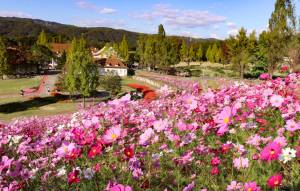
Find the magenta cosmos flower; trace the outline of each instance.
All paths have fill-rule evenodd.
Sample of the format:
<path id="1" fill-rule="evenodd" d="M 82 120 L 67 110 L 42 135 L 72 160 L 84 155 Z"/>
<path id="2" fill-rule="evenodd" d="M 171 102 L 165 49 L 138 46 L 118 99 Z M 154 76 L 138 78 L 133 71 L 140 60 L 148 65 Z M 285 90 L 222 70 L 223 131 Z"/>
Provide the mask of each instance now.
<path id="1" fill-rule="evenodd" d="M 227 132 L 229 131 L 228 126 L 231 122 L 232 112 L 231 108 L 228 106 L 227 106 L 221 111 L 222 112 L 218 114 L 214 120 L 214 122 L 218 124 L 219 128 L 217 132 L 218 135 L 222 135 Z"/>
<path id="2" fill-rule="evenodd" d="M 267 183 L 270 188 L 274 188 L 280 186 L 282 181 L 282 176 L 281 174 L 277 174 L 272 176 L 267 180 Z"/>
<path id="3" fill-rule="evenodd" d="M 103 137 L 103 139 L 104 143 L 108 143 L 107 144 L 115 142 L 121 135 L 122 130 L 120 126 L 115 126 L 117 127 L 113 127 L 107 130 L 106 131 Z"/>
<path id="4" fill-rule="evenodd" d="M 245 183 L 244 187 L 244 191 L 260 191 L 261 190 L 260 187 L 255 183 L 257 182 L 247 182 L 249 183 Z"/>
<path id="5" fill-rule="evenodd" d="M 266 146 L 265 147 L 261 152 L 260 155 L 261 160 L 269 161 L 273 160 L 277 160 L 280 154 L 281 154 L 281 149 L 282 151 L 280 144 L 279 144 L 276 142 L 272 142 L 270 143 Z"/>
<path id="6" fill-rule="evenodd" d="M 300 158 L 300 146 L 299 146 L 295 149 L 297 150 L 296 157 L 299 158 Z"/>

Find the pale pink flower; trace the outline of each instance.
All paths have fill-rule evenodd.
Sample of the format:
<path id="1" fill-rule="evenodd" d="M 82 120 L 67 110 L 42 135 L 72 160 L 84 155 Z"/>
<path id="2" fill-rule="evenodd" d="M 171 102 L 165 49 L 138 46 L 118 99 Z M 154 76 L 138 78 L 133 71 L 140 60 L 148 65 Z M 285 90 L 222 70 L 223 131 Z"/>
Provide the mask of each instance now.
<path id="1" fill-rule="evenodd" d="M 249 166 L 249 162 L 248 158 L 238 157 L 240 158 L 236 158 L 233 160 L 234 166 L 235 168 L 239 169 L 244 168 L 248 168 Z"/>
<path id="2" fill-rule="evenodd" d="M 76 148 L 75 143 L 73 143 L 63 142 L 63 143 L 56 151 L 56 155 L 60 157 L 64 157 L 68 155 Z"/>
<path id="3" fill-rule="evenodd" d="M 287 120 L 286 123 L 285 127 L 287 131 L 293 132 L 299 130 L 300 128 L 300 123 L 297 123 L 293 120 Z"/>
<path id="4" fill-rule="evenodd" d="M 282 96 L 278 95 L 273 95 L 272 97 L 271 95 L 270 102 L 273 107 L 281 107 L 283 102 L 284 102 L 284 98 Z"/>
<path id="5" fill-rule="evenodd" d="M 115 142 L 121 135 L 122 130 L 120 126 L 116 126 L 111 128 L 107 130 L 106 131 L 104 135 L 103 134 L 103 139 L 104 143 L 108 143 L 107 144 Z"/>
<path id="6" fill-rule="evenodd" d="M 165 120 L 160 119 L 160 120 L 154 122 L 153 126 L 156 131 L 159 132 L 163 131 L 167 129 L 169 125 L 169 123 L 168 119 L 163 119 Z"/>

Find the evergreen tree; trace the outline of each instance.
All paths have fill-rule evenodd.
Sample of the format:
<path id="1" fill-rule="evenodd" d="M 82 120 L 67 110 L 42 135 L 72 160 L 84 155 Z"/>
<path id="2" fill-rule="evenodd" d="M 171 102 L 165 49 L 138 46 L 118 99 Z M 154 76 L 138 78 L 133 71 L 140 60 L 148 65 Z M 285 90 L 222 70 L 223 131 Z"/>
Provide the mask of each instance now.
<path id="1" fill-rule="evenodd" d="M 283 57 L 287 55 L 287 48 L 295 31 L 296 22 L 295 13 L 295 8 L 292 0 L 276 0 L 275 6 L 275 10 L 273 12 L 269 21 L 269 38 L 268 61 L 268 70 L 271 75 L 277 67 L 279 63 L 283 61 Z"/>
<path id="2" fill-rule="evenodd" d="M 219 51 L 218 47 L 216 43 L 215 42 L 211 50 L 211 62 L 216 63 L 214 62 L 219 62 L 220 58 Z"/>
<path id="3" fill-rule="evenodd" d="M 74 39 L 72 42 L 71 47 L 68 53 L 67 58 L 66 68 L 65 85 L 67 89 L 70 93 L 72 95 L 78 92 L 83 96 L 83 102 L 85 106 L 85 97 L 90 96 L 91 93 L 97 89 L 98 83 L 98 73 L 97 66 L 93 63 L 93 59 L 88 49 L 87 49 L 85 40 L 83 39 L 78 40 Z"/>
<path id="4" fill-rule="evenodd" d="M 181 61 L 186 62 L 188 62 L 189 52 L 189 50 L 186 44 L 185 40 L 183 40 L 182 43 L 180 51 L 180 57 Z"/>
<path id="5" fill-rule="evenodd" d="M 229 41 L 230 53 L 231 61 L 235 70 L 237 70 L 239 73 L 241 78 L 244 78 L 244 74 L 246 69 L 251 61 L 252 58 L 248 48 L 249 44 L 249 40 L 246 34 L 248 32 L 243 28 L 241 28 L 238 33 L 235 37 L 231 37 Z"/>
<path id="6" fill-rule="evenodd" d="M 145 50 L 146 40 L 146 36 L 139 36 L 138 40 L 137 41 L 137 46 L 135 54 L 135 59 L 138 60 L 139 64 L 141 67 L 145 66 Z"/>
<path id="7" fill-rule="evenodd" d="M 5 75 L 9 73 L 8 55 L 7 51 L 6 46 L 2 38 L 0 36 L 0 74 L 3 78 L 3 75 Z"/>
<path id="8" fill-rule="evenodd" d="M 196 55 L 198 61 L 202 61 L 203 54 L 202 45 L 200 44 L 198 49 Z"/>
<path id="9" fill-rule="evenodd" d="M 195 61 L 196 55 L 196 51 L 195 53 L 193 45 L 190 45 L 188 59 L 189 62 Z"/>
<path id="10" fill-rule="evenodd" d="M 39 34 L 36 44 L 39 45 L 49 47 L 48 39 L 46 33 L 45 34 L 44 30 Z"/>
<path id="11" fill-rule="evenodd" d="M 166 35 L 166 33 L 162 24 L 160 24 L 158 28 L 158 35 L 160 38 L 164 38 Z"/>
<path id="12" fill-rule="evenodd" d="M 125 62 L 128 60 L 129 56 L 128 43 L 126 37 L 126 35 L 123 35 L 123 37 L 121 43 L 119 47 L 120 54 L 122 58 L 123 58 Z"/>

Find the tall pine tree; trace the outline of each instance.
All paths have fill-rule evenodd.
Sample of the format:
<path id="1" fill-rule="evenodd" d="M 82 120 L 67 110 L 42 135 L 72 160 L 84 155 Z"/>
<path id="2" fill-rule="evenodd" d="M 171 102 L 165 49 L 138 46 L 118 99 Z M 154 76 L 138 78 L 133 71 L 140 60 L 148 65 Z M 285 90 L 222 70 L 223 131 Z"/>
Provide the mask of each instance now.
<path id="1" fill-rule="evenodd" d="M 122 58 L 125 62 L 128 61 L 129 56 L 128 43 L 126 38 L 126 34 L 125 36 L 124 34 L 121 42 L 119 46 L 119 48 L 120 54 Z"/>

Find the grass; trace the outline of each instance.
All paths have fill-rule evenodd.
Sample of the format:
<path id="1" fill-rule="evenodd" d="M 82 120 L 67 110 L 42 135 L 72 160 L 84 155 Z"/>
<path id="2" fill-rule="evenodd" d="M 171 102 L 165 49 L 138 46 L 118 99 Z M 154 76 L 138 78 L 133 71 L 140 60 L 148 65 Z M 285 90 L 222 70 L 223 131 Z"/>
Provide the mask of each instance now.
<path id="1" fill-rule="evenodd" d="M 37 77 L 30 78 L 14 79 L 4 80 L 0 80 L 0 96 L 3 95 L 10 95 L 19 94 L 21 89 L 34 87 L 39 86 L 39 85 L 41 78 L 40 76 L 35 76 Z"/>
<path id="2" fill-rule="evenodd" d="M 6 80 L 0 80 L 0 121 L 8 122 L 14 119 L 22 117 L 39 116 L 47 116 L 71 113 L 75 111 L 81 103 L 81 99 L 79 99 L 74 102 L 66 100 L 60 100 L 53 97 L 41 97 L 34 99 L 31 97 L 23 97 L 19 95 L 20 89 L 22 89 L 37 86 L 39 85 L 41 77 L 35 77 L 33 78 L 20 79 Z M 122 91 L 120 95 L 133 90 L 135 90 L 127 86 L 127 84 L 136 83 L 143 85 L 146 85 L 153 88 L 152 86 L 143 82 L 134 79 L 130 77 L 123 77 L 122 80 Z M 94 103 L 101 101 L 104 97 L 99 98 L 95 98 Z M 92 104 L 93 102 L 90 98 L 90 102 L 86 104 Z"/>

